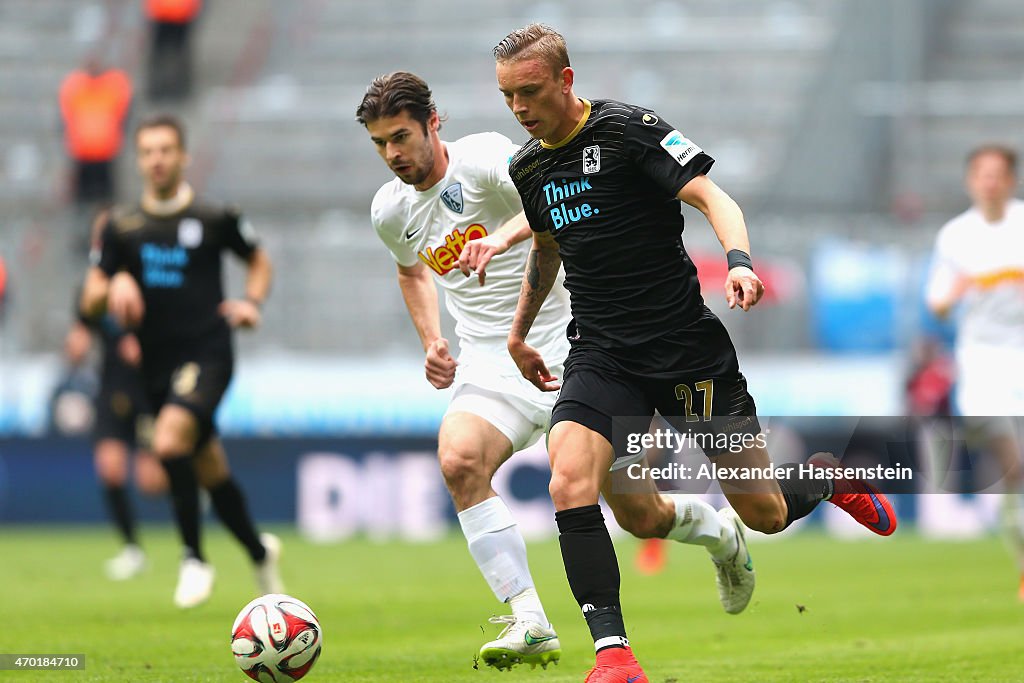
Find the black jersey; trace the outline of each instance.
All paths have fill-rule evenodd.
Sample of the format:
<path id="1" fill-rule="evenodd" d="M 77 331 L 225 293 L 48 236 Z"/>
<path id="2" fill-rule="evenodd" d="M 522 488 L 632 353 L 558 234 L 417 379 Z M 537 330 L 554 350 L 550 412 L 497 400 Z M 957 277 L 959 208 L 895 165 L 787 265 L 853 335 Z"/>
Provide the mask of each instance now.
<path id="1" fill-rule="evenodd" d="M 552 233 L 558 243 L 566 273 L 565 284 L 570 293 L 574 326 L 570 326 L 570 339 L 612 350 L 624 350 L 680 335 L 709 312 L 703 304 L 695 268 L 682 243 L 683 219 L 676 194 L 687 182 L 711 169 L 713 159 L 651 111 L 612 100 L 588 101 L 581 123 L 567 139 L 554 146 L 532 139 L 510 161 L 510 174 L 522 198 L 525 212 L 533 230 Z"/>
<path id="2" fill-rule="evenodd" d="M 229 250 L 247 260 L 257 248 L 257 241 L 238 210 L 193 199 L 184 209 L 166 216 L 149 213 L 140 205 L 115 208 L 104 231 L 98 265 L 109 277 L 123 269 L 128 271 L 140 285 L 145 303 L 145 314 L 138 334 L 145 355 L 197 343 L 230 344 L 230 328 L 218 309 L 223 300 L 222 251 Z"/>

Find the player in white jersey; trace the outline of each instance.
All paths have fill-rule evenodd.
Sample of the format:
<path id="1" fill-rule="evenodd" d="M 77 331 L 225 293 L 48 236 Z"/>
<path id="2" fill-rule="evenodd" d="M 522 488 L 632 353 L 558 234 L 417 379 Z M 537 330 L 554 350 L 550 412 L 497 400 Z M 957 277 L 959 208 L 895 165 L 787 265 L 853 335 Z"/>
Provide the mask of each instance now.
<path id="1" fill-rule="evenodd" d="M 969 418 L 966 422 L 968 440 L 986 448 L 995 458 L 1004 476 L 1003 514 L 1007 534 L 1017 558 L 1021 577 L 1019 597 L 1024 601 L 1024 500 L 1022 494 L 1020 423 L 1024 410 L 1024 380 L 1019 369 L 1024 368 L 1024 201 L 1015 198 L 1017 156 L 1013 150 L 992 144 L 975 149 L 968 157 L 966 184 L 973 206 L 947 223 L 938 234 L 926 299 L 931 310 L 942 318 L 959 306 L 956 348 L 957 380 L 956 402 L 960 413 Z"/>
<path id="2" fill-rule="evenodd" d="M 519 295 L 532 232 L 523 215 L 520 196 L 508 174 L 508 160 L 518 147 L 497 132 L 471 135 L 452 142 L 442 142 L 438 133 L 441 123 L 427 83 L 405 71 L 375 78 L 356 112 L 382 157 L 397 177 L 378 190 L 371 207 L 372 224 L 397 263 L 399 285 L 426 354 L 426 377 L 438 390 L 455 385 L 453 395 L 439 432 L 439 462 L 472 555 L 499 601 L 510 603 L 514 615 L 493 620 L 508 625 L 497 639 L 482 646 L 480 656 L 489 665 L 504 669 L 520 663 L 545 664 L 561 656 L 558 640 L 547 619 L 529 572 L 525 544 L 507 507 L 490 485 L 495 470 L 515 452 L 533 443 L 546 432 L 555 394 L 541 392 L 524 379 L 507 351 L 507 337 Z M 607 500 L 622 528 L 638 537 L 659 537 L 707 547 L 726 545 L 741 562 L 747 558 L 745 542 L 734 524 L 723 522 L 712 506 L 691 496 L 660 495 L 649 478 L 626 493 L 608 493 Z M 554 295 L 540 310 L 528 339 L 552 359 L 564 358 L 569 350 L 565 330 L 570 315 L 567 298 Z M 753 572 L 735 572 L 728 563 L 718 565 L 719 597 L 727 612 L 737 613 L 747 606 L 753 589 Z M 459 340 L 458 360 L 452 357 L 447 340 L 441 337 L 435 280 L 444 290 Z M 560 365 L 550 369 L 558 376 Z"/>
<path id="3" fill-rule="evenodd" d="M 374 228 L 396 261 L 400 288 L 426 354 L 426 379 L 437 389 L 455 388 L 439 432 L 438 447 L 440 466 L 473 557 L 498 600 L 510 603 L 514 616 L 496 618 L 507 625 L 497 640 L 484 644 L 480 654 L 487 664 L 506 669 L 520 663 L 545 665 L 560 658 L 560 643 L 546 616 L 529 571 L 525 544 L 508 507 L 490 485 L 495 470 L 514 453 L 533 443 L 545 432 L 553 401 L 523 379 L 504 348 L 529 246 L 524 240 L 530 233 L 515 189 L 507 175 L 507 160 L 518 148 L 496 132 L 474 135 L 443 144 L 437 134 L 441 124 L 426 83 L 412 74 L 398 72 L 373 81 L 357 112 L 382 157 L 397 177 L 379 189 L 370 208 Z M 563 331 L 568 314 L 567 303 L 556 301 L 540 313 L 536 341 L 557 358 L 568 353 Z M 455 320 L 459 344 L 457 355 L 441 335 L 436 283 L 444 290 L 447 308 Z"/>

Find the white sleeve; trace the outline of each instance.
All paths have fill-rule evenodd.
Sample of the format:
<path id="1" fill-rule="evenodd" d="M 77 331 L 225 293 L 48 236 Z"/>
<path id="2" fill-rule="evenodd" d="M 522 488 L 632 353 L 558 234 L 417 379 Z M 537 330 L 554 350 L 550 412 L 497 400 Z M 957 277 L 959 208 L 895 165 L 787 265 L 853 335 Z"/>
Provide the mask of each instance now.
<path id="1" fill-rule="evenodd" d="M 375 196 L 371 209 L 371 220 L 374 228 L 379 238 L 388 249 L 393 259 L 400 265 L 406 267 L 414 266 L 418 261 L 417 255 L 404 238 L 403 231 L 405 227 L 396 214 L 381 197 L 383 189 Z"/>
<path id="2" fill-rule="evenodd" d="M 948 232 L 942 231 L 937 239 L 935 248 L 925 289 L 925 297 L 928 305 L 937 305 L 948 301 L 954 290 L 957 283 L 964 275 L 956 257 L 956 251 Z"/>
<path id="3" fill-rule="evenodd" d="M 509 174 L 509 162 L 520 147 L 504 136 L 493 133 L 494 143 L 491 155 L 492 161 L 488 167 L 487 180 L 490 186 L 496 191 L 512 206 L 521 207 L 521 198 Z"/>

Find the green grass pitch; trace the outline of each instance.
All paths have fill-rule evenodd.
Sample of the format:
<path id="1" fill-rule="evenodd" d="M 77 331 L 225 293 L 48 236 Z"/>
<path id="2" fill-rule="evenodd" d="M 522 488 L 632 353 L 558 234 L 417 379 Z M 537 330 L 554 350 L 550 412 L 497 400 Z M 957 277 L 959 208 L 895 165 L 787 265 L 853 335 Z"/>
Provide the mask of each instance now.
<path id="1" fill-rule="evenodd" d="M 617 540 L 623 579 L 623 607 L 634 648 L 653 683 L 741 681 L 1024 681 L 1024 606 L 1016 601 L 1016 575 L 999 539 L 943 543 L 923 541 L 903 528 L 895 538 L 873 542 L 840 542 L 811 532 L 752 546 L 759 584 L 750 608 L 740 616 L 725 615 L 718 605 L 712 566 L 702 549 L 672 545 L 668 570 L 655 577 L 638 576 L 632 567 L 636 541 Z M 3 596 L 0 653 L 86 653 L 85 671 L 45 672 L 0 672 L 0 681 L 144 682 L 245 681 L 229 654 L 229 632 L 235 614 L 253 595 L 252 573 L 239 548 L 216 528 L 207 535 L 208 555 L 218 572 L 214 598 L 196 610 L 181 612 L 170 604 L 178 559 L 174 534 L 167 528 L 143 528 L 143 539 L 152 559 L 149 571 L 137 581 L 114 585 L 101 576 L 102 561 L 116 550 L 111 532 L 104 528 L 61 529 L 0 527 L 0 584 Z M 593 659 L 589 636 L 565 580 L 555 541 L 530 545 L 530 558 L 538 588 L 562 640 L 563 658 L 559 667 L 503 673 L 473 667 L 473 654 L 496 630 L 486 618 L 502 611 L 474 567 L 460 536 L 425 545 L 356 541 L 333 545 L 311 545 L 292 532 L 282 531 L 285 547 L 283 571 L 289 591 L 316 610 L 325 633 L 324 652 L 306 681 L 497 682 L 529 681 L 560 683 L 581 682 Z"/>

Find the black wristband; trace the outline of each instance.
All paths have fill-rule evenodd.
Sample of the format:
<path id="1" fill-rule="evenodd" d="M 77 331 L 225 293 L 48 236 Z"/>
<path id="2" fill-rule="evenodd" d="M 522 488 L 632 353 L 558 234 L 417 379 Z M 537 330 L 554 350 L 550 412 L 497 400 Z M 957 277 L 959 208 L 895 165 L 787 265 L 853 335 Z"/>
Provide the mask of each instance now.
<path id="1" fill-rule="evenodd" d="M 728 269 L 730 270 L 735 267 L 743 266 L 753 270 L 751 258 L 749 254 L 739 249 L 731 249 L 727 254 Z"/>

